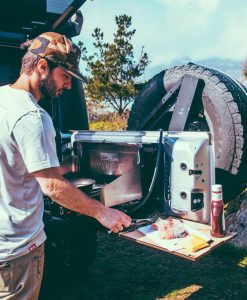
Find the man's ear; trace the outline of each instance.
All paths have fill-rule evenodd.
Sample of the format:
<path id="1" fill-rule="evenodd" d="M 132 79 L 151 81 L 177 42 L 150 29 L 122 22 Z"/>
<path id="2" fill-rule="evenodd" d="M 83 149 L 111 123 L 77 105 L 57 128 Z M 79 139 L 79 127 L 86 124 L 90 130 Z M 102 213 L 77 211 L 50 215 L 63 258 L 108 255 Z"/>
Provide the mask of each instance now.
<path id="1" fill-rule="evenodd" d="M 45 59 L 41 58 L 38 62 L 37 65 L 37 69 L 40 74 L 43 74 L 49 72 L 49 69 L 47 61 Z"/>

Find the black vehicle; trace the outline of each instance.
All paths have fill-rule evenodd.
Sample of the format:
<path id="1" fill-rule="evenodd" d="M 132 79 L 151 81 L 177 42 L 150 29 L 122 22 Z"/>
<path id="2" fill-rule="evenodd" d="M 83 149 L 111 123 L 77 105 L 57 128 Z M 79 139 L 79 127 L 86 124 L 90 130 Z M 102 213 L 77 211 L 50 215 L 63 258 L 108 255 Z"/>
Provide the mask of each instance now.
<path id="1" fill-rule="evenodd" d="M 71 38 L 80 33 L 80 27 L 82 24 L 82 15 L 78 10 L 85 0 L 81 0 L 69 1 L 49 1 L 43 0 L 39 1 L 23 0 L 25 1 L 12 0 L 10 1 L 3 1 L 0 5 L 0 86 L 15 82 L 19 75 L 21 60 L 24 53 L 20 50 L 20 44 L 46 31 L 55 31 Z M 44 216 L 45 230 L 48 237 L 46 245 L 46 262 L 44 280 L 45 285 L 48 273 L 49 275 L 49 281 L 60 283 L 61 279 L 65 278 L 65 274 L 74 274 L 66 279 L 73 281 L 82 277 L 87 269 L 94 259 L 96 246 L 96 223 L 92 219 L 81 216 L 75 217 L 76 216 L 66 217 L 61 214 L 61 208 L 49 199 L 44 196 L 45 206 L 45 212 Z M 88 120 L 82 84 L 77 79 L 72 79 L 72 89 L 66 92 L 58 99 L 42 99 L 39 103 L 51 116 L 57 133 L 56 138 L 57 152 L 62 165 L 66 165 L 69 163 L 63 163 L 64 157 L 67 157 L 66 150 L 63 149 L 62 133 L 67 133 L 71 129 L 88 129 Z"/>
<path id="2" fill-rule="evenodd" d="M 128 130 L 157 130 L 161 128 L 165 131 L 169 129 L 173 114 L 176 110 L 172 108 L 179 97 L 176 91 L 176 84 L 185 76 L 189 76 L 205 82 L 199 98 L 195 97 L 195 102 L 183 128 L 186 131 L 206 131 L 211 133 L 215 149 L 216 171 L 217 182 L 223 184 L 224 192 L 224 199 L 228 201 L 242 189 L 247 173 L 246 163 L 247 159 L 247 91 L 239 82 L 222 72 L 190 63 L 190 64 L 165 70 L 153 77 L 137 96 L 130 113 L 128 124 Z M 19 47 L 21 43 L 36 36 L 44 31 L 55 31 L 66 35 L 71 38 L 80 34 L 80 25 L 72 20 L 76 18 L 82 22 L 82 16 L 78 10 L 86 0 L 73 0 L 69 1 L 42 0 L 38 1 L 26 0 L 9 0 L 0 4 L 0 85 L 12 83 L 16 80 L 19 74 L 22 52 Z M 69 212 L 44 196 L 45 206 L 44 222 L 47 235 L 46 252 L 45 284 L 49 276 L 49 281 L 56 279 L 58 283 L 65 277 L 71 281 L 80 280 L 93 261 L 95 255 L 97 232 L 99 225 L 92 219 Z M 71 153 L 73 147 L 68 146 L 70 138 L 70 130 L 88 130 L 88 118 L 82 83 L 73 78 L 71 91 L 67 91 L 58 99 L 42 99 L 39 104 L 45 108 L 52 118 L 57 134 L 56 138 L 58 155 L 65 172 L 66 179 L 74 179 L 74 164 Z M 158 105 L 164 99 L 169 100 L 162 106 Z M 173 89 L 175 90 L 170 101 L 169 92 Z M 146 169 L 152 169 L 155 163 L 151 163 Z M 151 176 L 147 179 L 151 181 Z"/>

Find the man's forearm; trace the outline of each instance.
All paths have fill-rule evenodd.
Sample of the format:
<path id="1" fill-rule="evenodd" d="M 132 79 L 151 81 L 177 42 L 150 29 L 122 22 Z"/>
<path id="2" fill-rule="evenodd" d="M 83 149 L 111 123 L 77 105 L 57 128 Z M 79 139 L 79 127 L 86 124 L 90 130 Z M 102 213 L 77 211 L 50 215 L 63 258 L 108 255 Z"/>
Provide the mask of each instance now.
<path id="1" fill-rule="evenodd" d="M 41 170 L 33 173 L 33 174 L 39 183 L 44 194 L 51 198 L 58 203 L 65 207 L 69 209 L 88 216 L 92 217 L 96 219 L 104 226 L 114 231 L 115 233 L 121 231 L 124 227 L 128 227 L 131 223 L 131 218 L 122 212 L 113 208 L 109 208 L 104 206 L 99 202 L 89 197 L 61 176 L 58 168 L 49 168 L 47 169 Z"/>
<path id="2" fill-rule="evenodd" d="M 53 200 L 56 202 L 69 209 L 91 217 L 97 218 L 104 208 L 102 204 L 94 199 L 90 198 L 69 182 L 62 178 L 58 179 L 54 179 L 48 182 L 45 193 Z"/>

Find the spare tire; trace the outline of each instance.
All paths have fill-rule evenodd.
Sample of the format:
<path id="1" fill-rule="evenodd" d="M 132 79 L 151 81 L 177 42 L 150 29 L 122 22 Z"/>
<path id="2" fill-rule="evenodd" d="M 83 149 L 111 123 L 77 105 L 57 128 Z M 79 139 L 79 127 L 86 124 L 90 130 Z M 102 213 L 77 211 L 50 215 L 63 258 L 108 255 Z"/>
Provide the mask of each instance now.
<path id="1" fill-rule="evenodd" d="M 198 113 L 193 119 L 189 120 L 185 130 L 202 131 L 210 131 L 212 135 L 215 148 L 216 168 L 216 182 L 223 184 L 224 196 L 225 201 L 229 201 L 242 189 L 247 177 L 247 170 L 246 166 L 247 158 L 247 89 L 237 81 L 224 73 L 216 70 L 190 63 L 189 64 L 168 69 L 161 72 L 152 78 L 144 87 L 137 96 L 131 110 L 128 122 L 128 129 L 133 130 L 148 130 L 148 128 L 139 128 L 143 120 L 160 101 L 173 86 L 185 75 L 189 75 L 204 80 L 205 86 L 202 95 L 202 107 L 198 109 Z M 161 128 L 167 131 L 171 117 L 172 112 L 168 112 L 156 126 L 153 130 Z"/>

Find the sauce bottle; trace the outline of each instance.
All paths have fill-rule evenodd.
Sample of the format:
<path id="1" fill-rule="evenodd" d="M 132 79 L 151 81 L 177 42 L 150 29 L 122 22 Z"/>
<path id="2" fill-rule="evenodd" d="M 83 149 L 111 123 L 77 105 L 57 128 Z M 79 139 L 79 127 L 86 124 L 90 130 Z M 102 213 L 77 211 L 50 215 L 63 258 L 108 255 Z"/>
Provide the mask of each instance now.
<path id="1" fill-rule="evenodd" d="M 224 206 L 222 194 L 222 186 L 218 184 L 214 184 L 216 185 L 212 185 L 212 189 L 211 208 L 211 235 L 214 237 L 218 237 L 216 238 L 223 237 L 225 234 L 225 225 L 224 210 Z"/>

